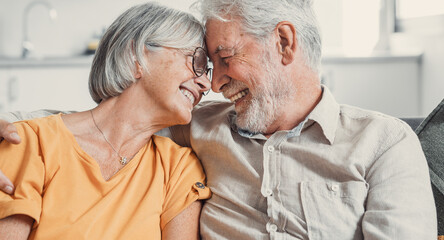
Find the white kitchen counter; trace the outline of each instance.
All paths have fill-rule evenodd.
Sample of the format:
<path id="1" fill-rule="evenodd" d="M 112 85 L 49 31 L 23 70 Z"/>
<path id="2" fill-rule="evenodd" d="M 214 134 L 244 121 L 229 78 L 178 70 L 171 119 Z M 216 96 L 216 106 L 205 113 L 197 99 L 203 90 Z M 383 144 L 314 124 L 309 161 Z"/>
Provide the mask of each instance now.
<path id="1" fill-rule="evenodd" d="M 81 67 L 81 66 L 88 67 L 92 64 L 93 55 L 80 55 L 82 56 L 58 57 L 49 57 L 40 59 L 34 58 L 30 58 L 26 59 L 10 57 L 4 57 L 0 56 L 0 68 L 33 67 L 55 67 L 60 66 L 64 67 L 68 66 Z M 412 52 L 408 53 L 392 53 L 376 54 L 363 56 L 355 55 L 325 54 L 322 59 L 322 64 L 339 63 L 377 62 L 394 61 L 392 60 L 401 61 L 421 61 L 422 57 L 422 52 Z"/>
<path id="2" fill-rule="evenodd" d="M 329 53 L 324 53 L 322 59 L 322 64 L 341 63 L 366 63 L 379 62 L 379 63 L 395 61 L 416 61 L 420 62 L 422 60 L 423 52 L 421 51 L 405 51 L 403 52 L 387 52 L 375 53 L 367 55 L 352 55 Z"/>
<path id="3" fill-rule="evenodd" d="M 55 57 L 40 59 L 0 58 L 0 111 L 32 111 L 38 109 L 67 109 L 80 111 L 96 106 L 89 95 L 88 86 L 88 80 L 93 56 L 80 56 L 76 57 Z"/>
<path id="4" fill-rule="evenodd" d="M 93 59 L 93 55 L 83 56 L 59 57 L 49 57 L 40 59 L 34 58 L 30 58 L 22 59 L 24 58 L 4 57 L 0 57 L 0 68 L 23 68 L 58 67 L 90 67 Z"/>

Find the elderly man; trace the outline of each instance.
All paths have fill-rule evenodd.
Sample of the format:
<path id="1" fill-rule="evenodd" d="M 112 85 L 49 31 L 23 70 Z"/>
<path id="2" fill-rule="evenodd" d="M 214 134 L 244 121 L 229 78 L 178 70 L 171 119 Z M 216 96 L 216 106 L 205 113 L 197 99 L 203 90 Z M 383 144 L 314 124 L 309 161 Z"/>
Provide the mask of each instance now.
<path id="1" fill-rule="evenodd" d="M 321 85 L 319 78 L 320 68 L 321 46 L 317 23 L 309 0 L 203 0 L 199 3 L 207 29 L 206 40 L 210 58 L 214 64 L 213 91 L 220 92 L 232 102 L 204 102 L 195 109 L 192 124 L 163 130 L 161 134 L 169 135 L 180 144 L 193 147 L 204 166 L 213 195 L 205 204 L 201 214 L 201 234 L 204 239 L 436 239 L 436 215 L 426 160 L 416 136 L 409 126 L 396 118 L 337 103 L 327 87 Z M 10 130 L 3 130 L 2 135 L 9 139 Z M 9 125 L 3 124 L 3 129 L 9 129 Z"/>

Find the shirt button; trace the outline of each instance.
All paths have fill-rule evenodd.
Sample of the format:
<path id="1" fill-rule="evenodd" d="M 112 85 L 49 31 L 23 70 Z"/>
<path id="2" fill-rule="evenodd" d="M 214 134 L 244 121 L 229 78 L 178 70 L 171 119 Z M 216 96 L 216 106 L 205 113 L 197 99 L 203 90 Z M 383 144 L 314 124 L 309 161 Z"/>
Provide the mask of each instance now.
<path id="1" fill-rule="evenodd" d="M 277 231 L 277 226 L 275 224 L 271 224 L 270 227 L 270 231 L 275 232 Z"/>
<path id="2" fill-rule="evenodd" d="M 268 189 L 265 191 L 265 192 L 267 196 L 271 196 L 272 194 L 272 190 Z"/>
<path id="3" fill-rule="evenodd" d="M 339 190 L 339 186 L 337 184 L 333 184 L 332 187 L 332 191 L 337 192 Z"/>
<path id="4" fill-rule="evenodd" d="M 270 152 L 272 152 L 276 149 L 272 146 L 268 146 L 268 151 Z"/>
<path id="5" fill-rule="evenodd" d="M 197 187 L 201 189 L 205 189 L 205 185 L 204 184 L 200 182 L 196 182 L 195 185 Z"/>

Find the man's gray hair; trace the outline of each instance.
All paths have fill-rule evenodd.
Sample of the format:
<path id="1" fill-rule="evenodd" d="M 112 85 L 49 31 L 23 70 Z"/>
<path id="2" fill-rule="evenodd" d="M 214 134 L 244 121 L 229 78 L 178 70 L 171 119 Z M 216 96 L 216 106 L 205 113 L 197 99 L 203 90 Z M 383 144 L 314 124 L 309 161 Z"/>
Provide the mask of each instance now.
<path id="1" fill-rule="evenodd" d="M 306 65 L 316 72 L 320 72 L 321 50 L 321 40 L 317 20 L 312 5 L 312 0 L 198 0 L 195 5 L 200 11 L 202 15 L 204 23 L 210 19 L 214 19 L 222 21 L 229 21 L 233 19 L 240 19 L 241 26 L 246 33 L 250 34 L 263 43 L 266 41 L 279 22 L 284 21 L 289 21 L 295 26 L 297 34 L 298 46 L 302 51 L 306 61 Z"/>
<path id="2" fill-rule="evenodd" d="M 133 77 L 136 70 L 135 60 L 144 68 L 149 72 L 149 67 L 145 64 L 144 53 L 144 47 L 150 51 L 155 51 L 160 49 L 160 47 L 167 47 L 179 49 L 192 49 L 196 46 L 202 46 L 204 42 L 204 27 L 197 19 L 190 14 L 154 3 L 150 2 L 132 7 L 126 11 L 115 20 L 107 30 L 100 42 L 93 61 L 89 79 L 89 87 L 90 93 L 94 101 L 98 103 L 109 98 L 120 95 L 121 92 L 133 84 L 137 80 Z"/>

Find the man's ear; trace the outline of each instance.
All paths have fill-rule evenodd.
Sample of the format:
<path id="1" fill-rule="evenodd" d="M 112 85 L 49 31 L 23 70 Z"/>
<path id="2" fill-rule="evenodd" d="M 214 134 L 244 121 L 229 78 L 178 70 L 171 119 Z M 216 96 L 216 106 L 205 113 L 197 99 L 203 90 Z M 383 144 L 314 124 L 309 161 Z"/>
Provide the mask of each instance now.
<path id="1" fill-rule="evenodd" d="M 297 36 L 295 28 L 293 24 L 287 21 L 282 21 L 277 24 L 275 30 L 276 34 L 278 37 L 277 45 L 279 52 L 282 56 L 282 64 L 287 65 L 291 63 L 295 58 L 296 53 L 297 49 Z"/>

